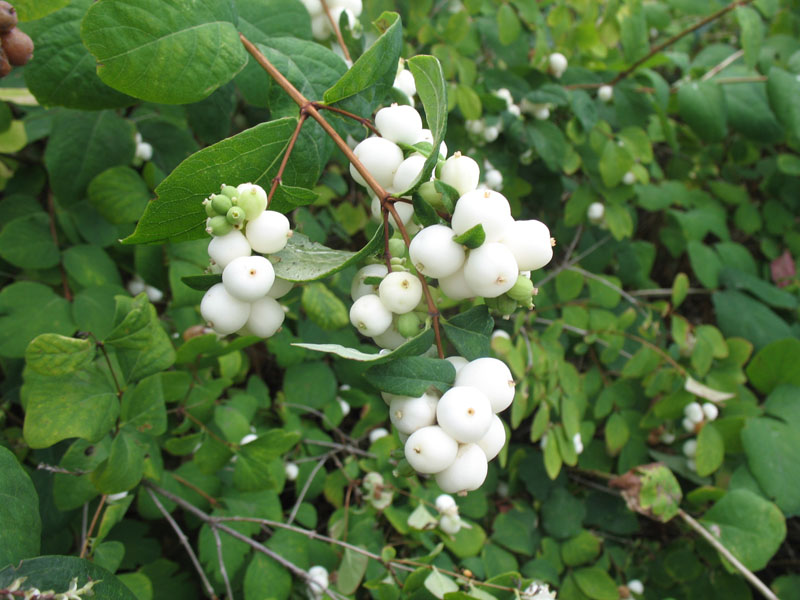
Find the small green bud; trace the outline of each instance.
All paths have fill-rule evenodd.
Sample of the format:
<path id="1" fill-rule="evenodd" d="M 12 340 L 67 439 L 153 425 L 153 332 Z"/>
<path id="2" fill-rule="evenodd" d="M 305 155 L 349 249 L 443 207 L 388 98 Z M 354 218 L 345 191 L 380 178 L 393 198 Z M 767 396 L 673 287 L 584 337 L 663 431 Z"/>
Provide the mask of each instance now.
<path id="1" fill-rule="evenodd" d="M 211 204 L 215 212 L 220 215 L 226 215 L 228 211 L 233 206 L 231 198 L 225 195 L 219 194 L 214 194 L 210 197 L 211 201 Z"/>
<path id="2" fill-rule="evenodd" d="M 266 209 L 268 202 L 268 198 L 266 192 L 258 185 L 247 183 L 236 187 L 239 194 L 238 199 L 238 205 L 244 209 L 248 220 L 253 220 L 261 214 Z"/>
<path id="3" fill-rule="evenodd" d="M 213 236 L 222 236 L 232 231 L 233 225 L 227 221 L 226 217 L 222 215 L 218 215 L 207 220 L 206 232 Z"/>
<path id="4" fill-rule="evenodd" d="M 416 336 L 419 332 L 422 323 L 418 316 L 412 312 L 411 312 L 400 315 L 397 319 L 396 327 L 398 331 L 403 337 L 408 338 Z"/>
<path id="5" fill-rule="evenodd" d="M 232 206 L 226 213 L 226 219 L 230 224 L 235 226 L 240 225 L 244 222 L 245 218 L 245 211 L 240 207 L 236 206 Z"/>
<path id="6" fill-rule="evenodd" d="M 532 300 L 534 288 L 533 282 L 527 277 L 523 275 L 519 275 L 514 285 L 507 293 L 508 296 L 523 306 L 528 307 L 532 306 Z"/>
<path id="7" fill-rule="evenodd" d="M 405 260 L 404 256 L 393 256 L 390 261 L 392 266 L 394 270 L 404 270 Z"/>
<path id="8" fill-rule="evenodd" d="M 393 238 L 389 240 L 389 250 L 392 257 L 405 257 L 406 248 L 405 244 L 403 240 L 398 238 Z"/>
<path id="9" fill-rule="evenodd" d="M 495 298 L 485 298 L 486 305 L 491 309 L 503 315 L 510 315 L 517 309 L 517 302 L 509 297 L 505 294 Z"/>
<path id="10" fill-rule="evenodd" d="M 221 190 L 221 194 L 226 196 L 232 200 L 236 199 L 238 196 L 238 192 L 236 187 L 227 185 L 222 183 Z"/>
<path id="11" fill-rule="evenodd" d="M 207 217 L 211 218 L 217 216 L 218 214 L 214 209 L 212 204 L 210 198 L 206 198 L 202 203 L 204 207 Z"/>

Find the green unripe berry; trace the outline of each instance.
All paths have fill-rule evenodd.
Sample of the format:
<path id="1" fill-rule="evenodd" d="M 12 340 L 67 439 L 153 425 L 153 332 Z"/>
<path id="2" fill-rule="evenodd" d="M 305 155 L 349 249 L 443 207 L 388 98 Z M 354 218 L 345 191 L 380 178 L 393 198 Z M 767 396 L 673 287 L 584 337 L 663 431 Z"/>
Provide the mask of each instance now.
<path id="1" fill-rule="evenodd" d="M 236 226 L 240 226 L 244 222 L 245 218 L 245 211 L 240 207 L 236 206 L 232 206 L 226 213 L 226 219 L 231 225 Z"/>
<path id="2" fill-rule="evenodd" d="M 403 337 L 408 338 L 414 337 L 418 334 L 422 323 L 418 316 L 412 312 L 411 312 L 400 315 L 397 319 L 396 327 L 398 331 Z"/>
<path id="3" fill-rule="evenodd" d="M 238 192 L 236 186 L 230 186 L 222 183 L 221 190 L 221 194 L 226 196 L 232 200 L 236 199 L 238 196 Z"/>
<path id="4" fill-rule="evenodd" d="M 211 202 L 210 198 L 206 198 L 202 203 L 206 214 L 208 218 L 212 218 L 218 215 L 218 214 L 214 209 Z"/>
<path id="5" fill-rule="evenodd" d="M 517 301 L 511 299 L 507 294 L 503 294 L 494 298 L 485 298 L 486 305 L 502 315 L 510 315 L 517 309 Z"/>
<path id="6" fill-rule="evenodd" d="M 508 296 L 523 306 L 528 307 L 532 307 L 532 299 L 534 287 L 533 282 L 527 277 L 523 275 L 519 275 L 514 285 L 507 293 Z"/>
<path id="7" fill-rule="evenodd" d="M 226 216 L 218 215 L 208 219 L 207 224 L 206 231 L 213 236 L 222 236 L 232 231 L 233 225 L 227 221 Z"/>
<path id="8" fill-rule="evenodd" d="M 405 255 L 406 248 L 405 244 L 403 240 L 398 238 L 393 238 L 389 240 L 389 251 L 392 257 L 404 257 Z"/>
<path id="9" fill-rule="evenodd" d="M 402 255 L 400 256 L 392 256 L 391 261 L 390 261 L 393 269 L 402 271 L 405 270 L 405 259 Z"/>
<path id="10" fill-rule="evenodd" d="M 233 206 L 231 198 L 225 195 L 219 194 L 214 194 L 210 197 L 211 201 L 211 204 L 215 212 L 220 215 L 226 215 L 229 210 Z"/>

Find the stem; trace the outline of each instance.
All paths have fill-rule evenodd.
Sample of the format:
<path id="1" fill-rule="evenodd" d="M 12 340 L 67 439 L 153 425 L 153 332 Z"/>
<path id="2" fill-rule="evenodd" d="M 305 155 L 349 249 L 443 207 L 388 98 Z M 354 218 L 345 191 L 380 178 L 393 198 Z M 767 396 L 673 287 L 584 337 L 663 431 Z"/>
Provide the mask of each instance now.
<path id="1" fill-rule="evenodd" d="M 593 332 L 566 324 L 562 324 L 562 329 L 584 336 L 588 335 Z M 556 322 L 554 320 L 536 317 L 533 322 L 545 325 L 551 325 Z M 595 341 L 600 344 L 606 347 L 611 347 L 611 344 L 598 337 Z M 619 354 L 624 357 L 629 359 L 632 358 L 631 354 L 624 350 L 620 349 Z"/>
<path id="2" fill-rule="evenodd" d="M 736 569 L 740 571 L 745 578 L 768 600 L 779 600 L 779 598 L 755 575 L 748 569 L 713 535 L 691 516 L 681 509 L 679 509 L 679 516 L 692 528 L 698 533 L 733 565 Z"/>
<path id="3" fill-rule="evenodd" d="M 230 582 L 225 565 L 224 564 L 221 539 L 216 525 L 212 524 L 211 529 L 215 539 L 218 561 L 221 575 L 223 579 L 226 591 L 227 599 L 230 600 L 234 600 L 234 598 Z"/>
<path id="4" fill-rule="evenodd" d="M 204 572 L 196 555 L 189 543 L 188 538 L 174 519 L 165 508 L 151 489 L 146 490 L 156 506 L 174 530 L 180 542 L 184 547 L 189 555 L 190 559 L 199 575 L 202 583 L 207 595 L 214 600 L 218 599 L 207 577 Z"/>
<path id="5" fill-rule="evenodd" d="M 729 56 L 716 65 L 701 77 L 700 81 L 707 81 L 729 66 L 744 54 L 744 50 L 740 49 Z"/>
<path id="6" fill-rule="evenodd" d="M 573 265 L 566 267 L 565 269 L 579 273 L 587 278 L 597 281 L 602 284 L 618 293 L 630 303 L 645 316 L 647 316 L 647 312 L 643 309 L 639 300 L 621 288 L 617 286 L 600 276 Z"/>
<path id="7" fill-rule="evenodd" d="M 337 442 L 329 442 L 321 440 L 305 439 L 301 442 L 305 444 L 318 446 L 332 448 L 342 451 L 348 452 L 355 455 L 359 455 L 368 458 L 378 458 L 374 454 L 360 449 L 354 446 L 336 443 Z"/>
<path id="8" fill-rule="evenodd" d="M 315 101 L 313 104 L 316 109 L 322 109 L 331 111 L 357 121 L 367 128 L 377 136 L 381 135 L 370 119 L 365 118 L 353 113 L 340 108 L 323 104 Z"/>
<path id="9" fill-rule="evenodd" d="M 314 467 L 307 478 L 287 519 L 287 523 L 291 524 L 294 520 L 313 480 L 318 472 L 331 457 L 334 452 L 329 452 L 324 454 Z"/>
<path id="10" fill-rule="evenodd" d="M 292 99 L 301 109 L 319 123 L 324 130 L 331 138 L 381 201 L 382 211 L 388 211 L 393 217 L 407 247 L 410 246 L 410 239 L 407 231 L 393 205 L 394 199 L 369 172 L 342 138 L 317 110 L 315 103 L 308 100 L 260 51 L 260 50 L 240 32 L 239 37 L 247 50 L 259 64 Z M 440 314 L 434 302 L 425 277 L 420 273 L 416 273 L 422 285 L 434 329 L 437 349 L 440 358 L 444 358 L 444 353 L 439 325 Z"/>
<path id="11" fill-rule="evenodd" d="M 91 536 L 97 523 L 100 514 L 107 498 L 105 494 L 101 496 L 101 497 L 82 545 L 79 557 L 81 558 L 85 558 L 88 551 Z"/>
<path id="12" fill-rule="evenodd" d="M 217 499 L 211 496 L 201 489 L 189 481 L 185 479 L 173 472 L 170 472 L 170 475 L 179 483 L 190 489 L 205 499 L 212 507 L 216 507 L 219 503 Z"/>
<path id="13" fill-rule="evenodd" d="M 186 410 L 180 411 L 195 424 L 205 433 L 220 443 L 232 450 L 236 450 L 236 445 L 223 439 L 211 430 L 209 429 L 207 425 Z"/>
<path id="14" fill-rule="evenodd" d="M 622 71 L 607 84 L 614 85 L 632 73 L 656 54 L 675 43 L 690 33 L 719 18 L 738 7 L 747 5 L 755 0 L 737 0 L 706 17 L 657 45 L 653 46 L 647 55 L 636 61 L 626 69 Z"/>
<path id="15" fill-rule="evenodd" d="M 270 205 L 275 192 L 282 181 L 282 177 L 301 130 L 301 129 L 307 118 L 307 114 L 301 110 L 297 125 L 289 142 L 276 175 L 273 179 L 268 195 L 267 204 L 267 208 Z"/>
<path id="16" fill-rule="evenodd" d="M 339 45 L 343 52 L 346 61 L 352 64 L 352 60 L 347 47 L 345 43 L 338 23 L 334 20 L 333 16 L 328 7 L 326 0 L 321 0 L 321 4 L 331 24 Z"/>
<path id="17" fill-rule="evenodd" d="M 101 351 L 104 356 L 105 360 L 110 372 L 114 382 L 117 392 L 118 398 L 122 399 L 123 391 L 120 385 L 115 371 L 112 365 L 104 343 L 96 338 L 93 334 L 91 334 L 95 341 L 96 345 Z"/>

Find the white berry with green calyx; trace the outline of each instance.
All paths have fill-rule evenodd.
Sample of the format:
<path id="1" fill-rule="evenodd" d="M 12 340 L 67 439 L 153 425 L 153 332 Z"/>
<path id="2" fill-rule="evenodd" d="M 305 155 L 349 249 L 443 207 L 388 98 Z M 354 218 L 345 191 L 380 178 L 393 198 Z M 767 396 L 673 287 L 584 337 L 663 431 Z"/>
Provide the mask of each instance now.
<path id="1" fill-rule="evenodd" d="M 452 493 L 466 492 L 478 489 L 485 481 L 488 471 L 488 461 L 483 450 L 475 442 L 461 445 L 453 462 L 445 469 L 435 474 L 436 482 L 443 492 Z"/>
<path id="2" fill-rule="evenodd" d="M 249 317 L 244 328 L 246 333 L 258 336 L 264 338 L 268 338 L 275 334 L 280 328 L 285 318 L 285 312 L 282 306 L 273 298 L 267 296 L 252 303 Z"/>
<path id="3" fill-rule="evenodd" d="M 251 255 L 252 251 L 251 247 L 244 234 L 237 230 L 233 230 L 222 236 L 215 237 L 209 242 L 208 249 L 208 253 L 211 259 L 223 270 L 233 259 Z"/>
<path id="4" fill-rule="evenodd" d="M 238 199 L 237 200 L 238 206 L 245 210 L 248 221 L 254 219 L 266 209 L 268 200 L 267 193 L 261 186 L 250 183 L 244 183 L 237 186 Z"/>
<path id="5" fill-rule="evenodd" d="M 412 239 L 409 248 L 409 256 L 415 269 L 427 276 L 435 278 L 446 277 L 453 274 L 461 268 L 465 259 L 465 251 L 463 246 L 454 241 L 455 233 L 452 228 L 439 224 L 435 224 L 424 228 Z"/>
<path id="6" fill-rule="evenodd" d="M 505 196 L 495 190 L 475 190 L 461 196 L 456 203 L 451 222 L 451 226 L 456 235 L 460 235 L 479 224 L 483 227 L 486 242 L 498 242 L 513 222 L 509 203 Z"/>
<path id="7" fill-rule="evenodd" d="M 470 251 L 464 267 L 464 278 L 468 286 L 477 295 L 487 298 L 495 298 L 510 290 L 516 282 L 519 274 L 519 268 L 511 251 L 506 245 L 496 243 L 486 243 L 479 247 Z"/>
<path id="8" fill-rule="evenodd" d="M 382 335 L 392 324 L 392 312 L 384 306 L 377 294 L 367 294 L 357 299 L 352 305 L 349 313 L 351 322 L 362 335 L 372 337 Z"/>
<path id="9" fill-rule="evenodd" d="M 242 301 L 251 302 L 266 296 L 274 281 L 275 276 L 273 266 L 264 256 L 256 255 L 237 258 L 231 261 L 224 269 L 222 275 L 222 281 L 229 294 Z"/>
<path id="10" fill-rule="evenodd" d="M 395 172 L 404 159 L 402 151 L 398 145 L 387 139 L 380 137 L 369 137 L 359 143 L 353 151 L 355 155 L 371 175 L 383 188 L 388 189 L 392 185 Z M 367 187 L 367 183 L 351 163 L 350 172 L 353 178 L 361 185 Z"/>
<path id="11" fill-rule="evenodd" d="M 436 424 L 436 410 L 438 399 L 435 395 L 427 393 L 419 397 L 399 397 L 392 400 L 389 409 L 390 420 L 400 433 L 412 434 L 419 429 Z"/>
<path id="12" fill-rule="evenodd" d="M 380 109 L 376 114 L 374 119 L 376 127 L 383 138 L 399 144 L 413 145 L 417 140 L 422 129 L 422 120 L 420 115 L 413 106 L 393 104 L 391 106 Z"/>
<path id="13" fill-rule="evenodd" d="M 511 223 L 503 233 L 499 241 L 510 249 L 521 271 L 531 271 L 539 269 L 545 266 L 553 259 L 553 241 L 548 227 L 539 220 L 522 220 Z"/>
<path id="14" fill-rule="evenodd" d="M 444 277 L 438 279 L 439 289 L 443 293 L 449 298 L 453 300 L 462 300 L 475 297 L 477 295 L 468 284 L 464 274 L 463 266 L 451 275 Z"/>
<path id="15" fill-rule="evenodd" d="M 435 500 L 435 506 L 438 512 L 449 515 L 458 515 L 458 507 L 455 499 L 450 494 L 440 494 Z"/>
<path id="16" fill-rule="evenodd" d="M 560 78 L 566 70 L 568 66 L 568 59 L 561 53 L 557 52 L 549 55 L 548 60 L 550 72 L 557 78 Z"/>
<path id="17" fill-rule="evenodd" d="M 423 290 L 420 280 L 409 272 L 395 271 L 386 275 L 379 286 L 379 297 L 384 306 L 392 312 L 396 314 L 404 314 L 413 310 L 419 303 L 422 300 Z"/>
<path id="18" fill-rule="evenodd" d="M 602 85 L 598 90 L 597 94 L 599 99 L 603 102 L 606 103 L 610 102 L 613 98 L 613 87 L 609 85 Z"/>
<path id="19" fill-rule="evenodd" d="M 294 282 L 283 279 L 276 276 L 274 282 L 267 295 L 272 298 L 278 299 L 284 296 L 292 290 L 294 286 Z"/>
<path id="20" fill-rule="evenodd" d="M 480 168 L 477 162 L 470 157 L 463 155 L 459 152 L 455 152 L 452 156 L 447 159 L 441 167 L 439 179 L 457 190 L 460 196 L 462 196 L 476 189 L 480 179 Z"/>
<path id="21" fill-rule="evenodd" d="M 228 293 L 223 283 L 218 283 L 207 290 L 201 302 L 200 308 L 201 314 L 208 323 L 218 334 L 225 335 L 236 332 L 244 326 L 250 315 L 251 307 L 249 303 L 239 300 Z"/>
<path id="22" fill-rule="evenodd" d="M 388 269 L 385 264 L 371 264 L 363 267 L 358 271 L 352 281 L 350 290 L 351 298 L 354 301 L 363 296 L 369 294 L 376 294 L 380 284 L 369 284 L 365 283 L 365 279 L 370 278 L 379 278 L 381 279 L 387 275 Z"/>
<path id="23" fill-rule="evenodd" d="M 457 386 L 449 389 L 438 402 L 436 409 L 436 418 L 439 425 L 446 433 L 461 443 L 477 442 L 487 433 L 491 425 L 494 414 L 489 399 L 479 389 L 469 386 Z"/>
<path id="24" fill-rule="evenodd" d="M 451 535 L 455 535 L 462 529 L 462 522 L 460 517 L 458 514 L 454 515 L 445 514 L 440 517 L 438 525 L 443 532 Z"/>
<path id="25" fill-rule="evenodd" d="M 515 384 L 509 368 L 504 362 L 495 358 L 485 357 L 471 361 L 457 372 L 454 386 L 470 386 L 478 388 L 488 397 L 494 413 L 498 413 L 506 409 L 513 402 L 515 390 Z"/>
<path id="26" fill-rule="evenodd" d="M 436 425 L 432 425 L 419 429 L 411 434 L 405 444 L 404 451 L 407 460 L 414 470 L 420 473 L 432 474 L 442 471 L 451 465 L 456 458 L 458 451 L 458 444 L 454 439 L 444 432 L 442 428 Z"/>
<path id="27" fill-rule="evenodd" d="M 506 432 L 502 420 L 495 414 L 492 419 L 492 422 L 488 431 L 481 439 L 476 442 L 479 447 L 483 450 L 489 462 L 496 457 L 502 449 L 506 441 Z"/>
<path id="28" fill-rule="evenodd" d="M 400 194 L 409 190 L 422 172 L 426 160 L 424 156 L 415 153 L 404 160 L 398 167 L 394 175 L 393 182 L 390 191 L 393 193 Z"/>
<path id="29" fill-rule="evenodd" d="M 276 211 L 264 210 L 256 217 L 248 222 L 245 228 L 245 233 L 248 241 L 255 251 L 265 254 L 270 254 L 278 252 L 284 248 L 292 234 L 290 222 L 286 216 Z"/>

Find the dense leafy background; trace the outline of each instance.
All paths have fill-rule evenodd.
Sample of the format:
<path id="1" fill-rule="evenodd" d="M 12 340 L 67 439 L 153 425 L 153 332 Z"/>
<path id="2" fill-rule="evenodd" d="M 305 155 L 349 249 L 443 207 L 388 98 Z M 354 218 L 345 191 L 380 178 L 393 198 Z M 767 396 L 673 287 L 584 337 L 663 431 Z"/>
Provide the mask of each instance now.
<path id="1" fill-rule="evenodd" d="M 800 13 L 788 0 L 666 2 L 561 0 L 366 1 L 360 20 L 365 33 L 344 31 L 355 64 L 349 71 L 335 43 L 312 41 L 310 17 L 298 0 L 153 1 L 143 0 L 17 0 L 21 26 L 36 41 L 35 59 L 0 82 L 0 279 L 0 369 L 0 589 L 25 575 L 29 585 L 65 591 L 72 580 L 103 579 L 94 590 L 104 598 L 194 599 L 206 592 L 166 513 L 172 515 L 220 598 L 228 579 L 235 598 L 281 600 L 304 595 L 304 582 L 286 567 L 326 566 L 336 593 L 387 600 L 399 598 L 506 599 L 535 579 L 549 583 L 565 600 L 613 600 L 627 595 L 626 581 L 641 579 L 645 598 L 748 599 L 758 592 L 681 519 L 679 509 L 694 516 L 783 600 L 799 598 L 797 546 L 800 541 L 800 336 L 796 258 L 800 253 Z M 270 182 L 292 134 L 299 110 L 243 50 L 237 31 L 247 36 L 303 94 L 369 118 L 378 106 L 402 99 L 390 88 L 399 56 L 409 59 L 422 111 L 436 139 L 498 169 L 516 217 L 542 219 L 558 239 L 555 260 L 533 276 L 539 290 L 535 309 L 509 316 L 439 297 L 447 348 L 470 358 L 493 353 L 508 363 L 517 381 L 516 401 L 504 417 L 511 437 L 481 489 L 458 499 L 460 514 L 471 527 L 451 537 L 436 527 L 435 483 L 396 471 L 396 435 L 370 443 L 369 431 L 388 424 L 388 411 L 377 390 L 418 394 L 430 384 L 445 389 L 454 379 L 450 365 L 421 355 L 431 345 L 431 330 L 380 359 L 348 324 L 349 286 L 359 260 L 382 251 L 383 230 L 369 219 L 369 198 L 350 180 L 345 158 L 313 122 L 304 126 L 274 205 L 290 215 L 297 232 L 282 258 L 280 276 L 302 283 L 283 300 L 289 315 L 282 331 L 266 342 L 250 337 L 226 341 L 197 331 L 207 257 L 200 201 L 222 183 Z M 721 416 L 695 433 L 681 427 L 684 407 L 697 398 L 716 401 Z M 382 473 L 393 503 L 379 510 L 360 482 L 371 471 Z M 548 54 L 565 53 L 570 66 L 560 79 L 548 74 Z M 363 127 L 327 113 L 340 135 L 364 136 Z M 632 470 L 643 487 L 630 498 L 630 488 L 608 479 Z M 137 132 L 154 150 L 149 161 L 136 158 Z M 209 515 L 267 520 L 269 527 L 242 520 L 212 525 Z M 594 202 L 604 203 L 603 219 L 589 222 L 586 209 Z M 507 88 L 523 112 L 517 115 L 495 91 Z M 698 443 L 692 466 L 681 449 L 693 437 Z M 528 106 L 547 104 L 550 118 L 538 120 Z M 614 84 L 610 103 L 596 96 L 603 83 Z M 297 463 L 300 477 L 288 482 L 283 464 Z M 586 449 L 579 454 L 571 441 L 578 433 Z M 475 125 L 500 133 L 490 142 Z M 658 460 L 670 470 L 639 468 Z"/>

